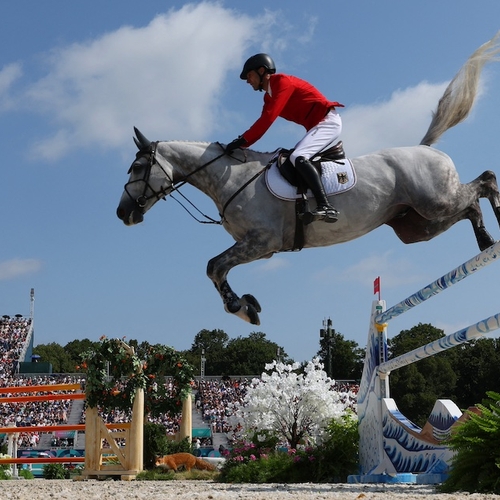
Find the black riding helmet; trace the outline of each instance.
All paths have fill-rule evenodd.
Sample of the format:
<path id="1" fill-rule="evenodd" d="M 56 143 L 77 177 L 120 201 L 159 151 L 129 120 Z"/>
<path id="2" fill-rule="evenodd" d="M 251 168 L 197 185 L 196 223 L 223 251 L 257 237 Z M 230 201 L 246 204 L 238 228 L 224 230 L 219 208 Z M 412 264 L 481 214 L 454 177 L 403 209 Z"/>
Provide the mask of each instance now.
<path id="1" fill-rule="evenodd" d="M 263 53 L 259 53 L 250 57 L 245 63 L 242 71 L 240 75 L 240 79 L 245 80 L 247 79 L 247 75 L 249 71 L 253 70 L 257 71 L 260 67 L 264 67 L 267 73 L 273 74 L 276 73 L 276 67 L 274 62 L 272 58 L 267 54 Z"/>

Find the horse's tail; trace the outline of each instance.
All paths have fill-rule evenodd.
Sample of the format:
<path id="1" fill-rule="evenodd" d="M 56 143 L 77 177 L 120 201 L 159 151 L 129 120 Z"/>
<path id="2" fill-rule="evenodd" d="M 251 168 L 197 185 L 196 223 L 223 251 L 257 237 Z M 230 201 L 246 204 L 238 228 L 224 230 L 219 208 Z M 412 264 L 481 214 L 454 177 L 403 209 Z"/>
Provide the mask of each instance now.
<path id="1" fill-rule="evenodd" d="M 500 53 L 500 30 L 492 39 L 478 48 L 469 58 L 450 83 L 441 98 L 435 111 L 430 125 L 420 144 L 429 146 L 437 142 L 442 135 L 449 129 L 463 121 L 469 114 L 472 108 L 477 95 L 480 77 L 483 66 L 488 62 L 494 60 L 500 60 L 498 56 Z"/>

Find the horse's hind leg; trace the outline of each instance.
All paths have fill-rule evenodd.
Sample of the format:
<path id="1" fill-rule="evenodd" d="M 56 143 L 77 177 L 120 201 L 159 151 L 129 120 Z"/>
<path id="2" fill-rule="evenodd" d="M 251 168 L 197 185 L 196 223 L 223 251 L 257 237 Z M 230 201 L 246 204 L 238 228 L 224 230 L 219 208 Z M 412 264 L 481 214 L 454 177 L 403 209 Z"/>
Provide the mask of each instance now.
<path id="1" fill-rule="evenodd" d="M 486 229 L 484 223 L 479 201 L 477 201 L 466 210 L 465 218 L 469 219 L 473 227 L 474 232 L 480 250 L 482 251 L 489 247 L 495 243 L 495 241 Z"/>
<path id="2" fill-rule="evenodd" d="M 484 226 L 481 210 L 478 202 L 476 202 L 452 217 L 441 218 L 430 220 L 426 219 L 413 209 L 409 209 L 404 216 L 395 218 L 385 223 L 392 227 L 394 231 L 403 243 L 408 244 L 430 240 L 446 231 L 457 222 L 466 219 L 471 221 L 478 245 L 481 251 L 489 247 L 495 242 Z"/>
<path id="3" fill-rule="evenodd" d="M 488 198 L 498 223 L 500 226 L 500 195 L 495 173 L 489 170 L 484 172 L 476 179 L 469 184 L 477 187 L 479 195 L 477 201 L 470 206 L 470 212 L 467 217 L 471 221 L 481 252 L 496 242 L 488 232 L 485 227 L 481 210 L 479 203 L 479 198 Z"/>
<path id="4" fill-rule="evenodd" d="M 426 214 L 429 204 L 424 205 L 418 212 L 411 207 L 402 217 L 397 217 L 387 222 L 394 230 L 400 239 L 405 243 L 411 243 L 430 240 L 447 230 L 457 222 L 466 219 L 471 222 L 478 245 L 481 251 L 493 245 L 495 241 L 485 228 L 479 198 L 487 198 L 492 206 L 497 220 L 500 225 L 500 196 L 494 172 L 486 171 L 473 181 L 465 185 L 461 185 L 454 199 L 458 199 L 463 208 L 454 214 L 451 209 L 456 205 L 450 205 L 446 211 L 441 210 L 441 216 L 431 218 L 431 214 Z"/>
<path id="5" fill-rule="evenodd" d="M 482 196 L 489 200 L 496 218 L 500 227 L 500 194 L 495 173 L 489 170 L 480 175 L 478 179 L 482 184 Z"/>

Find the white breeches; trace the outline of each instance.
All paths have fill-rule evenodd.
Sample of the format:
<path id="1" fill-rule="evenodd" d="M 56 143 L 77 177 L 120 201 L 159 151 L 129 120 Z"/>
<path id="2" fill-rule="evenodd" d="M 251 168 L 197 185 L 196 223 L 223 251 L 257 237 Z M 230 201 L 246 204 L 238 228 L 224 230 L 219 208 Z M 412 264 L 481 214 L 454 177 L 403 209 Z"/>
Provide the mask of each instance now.
<path id="1" fill-rule="evenodd" d="M 308 131 L 306 135 L 297 143 L 294 150 L 289 157 L 294 166 L 296 158 L 301 156 L 309 159 L 321 151 L 333 145 L 338 140 L 342 130 L 342 121 L 340 116 L 335 110 L 331 110 L 320 123 Z"/>

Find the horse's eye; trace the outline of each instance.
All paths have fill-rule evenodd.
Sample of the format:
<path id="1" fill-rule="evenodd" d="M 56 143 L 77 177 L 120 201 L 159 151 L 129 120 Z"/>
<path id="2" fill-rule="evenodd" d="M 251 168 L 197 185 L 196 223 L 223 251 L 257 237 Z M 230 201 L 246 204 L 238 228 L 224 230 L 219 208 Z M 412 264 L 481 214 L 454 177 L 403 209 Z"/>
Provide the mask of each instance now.
<path id="1" fill-rule="evenodd" d="M 127 173 L 129 174 L 132 172 L 136 173 L 140 172 L 143 167 L 147 166 L 148 162 L 148 158 L 141 157 L 133 162 L 129 169 Z"/>

